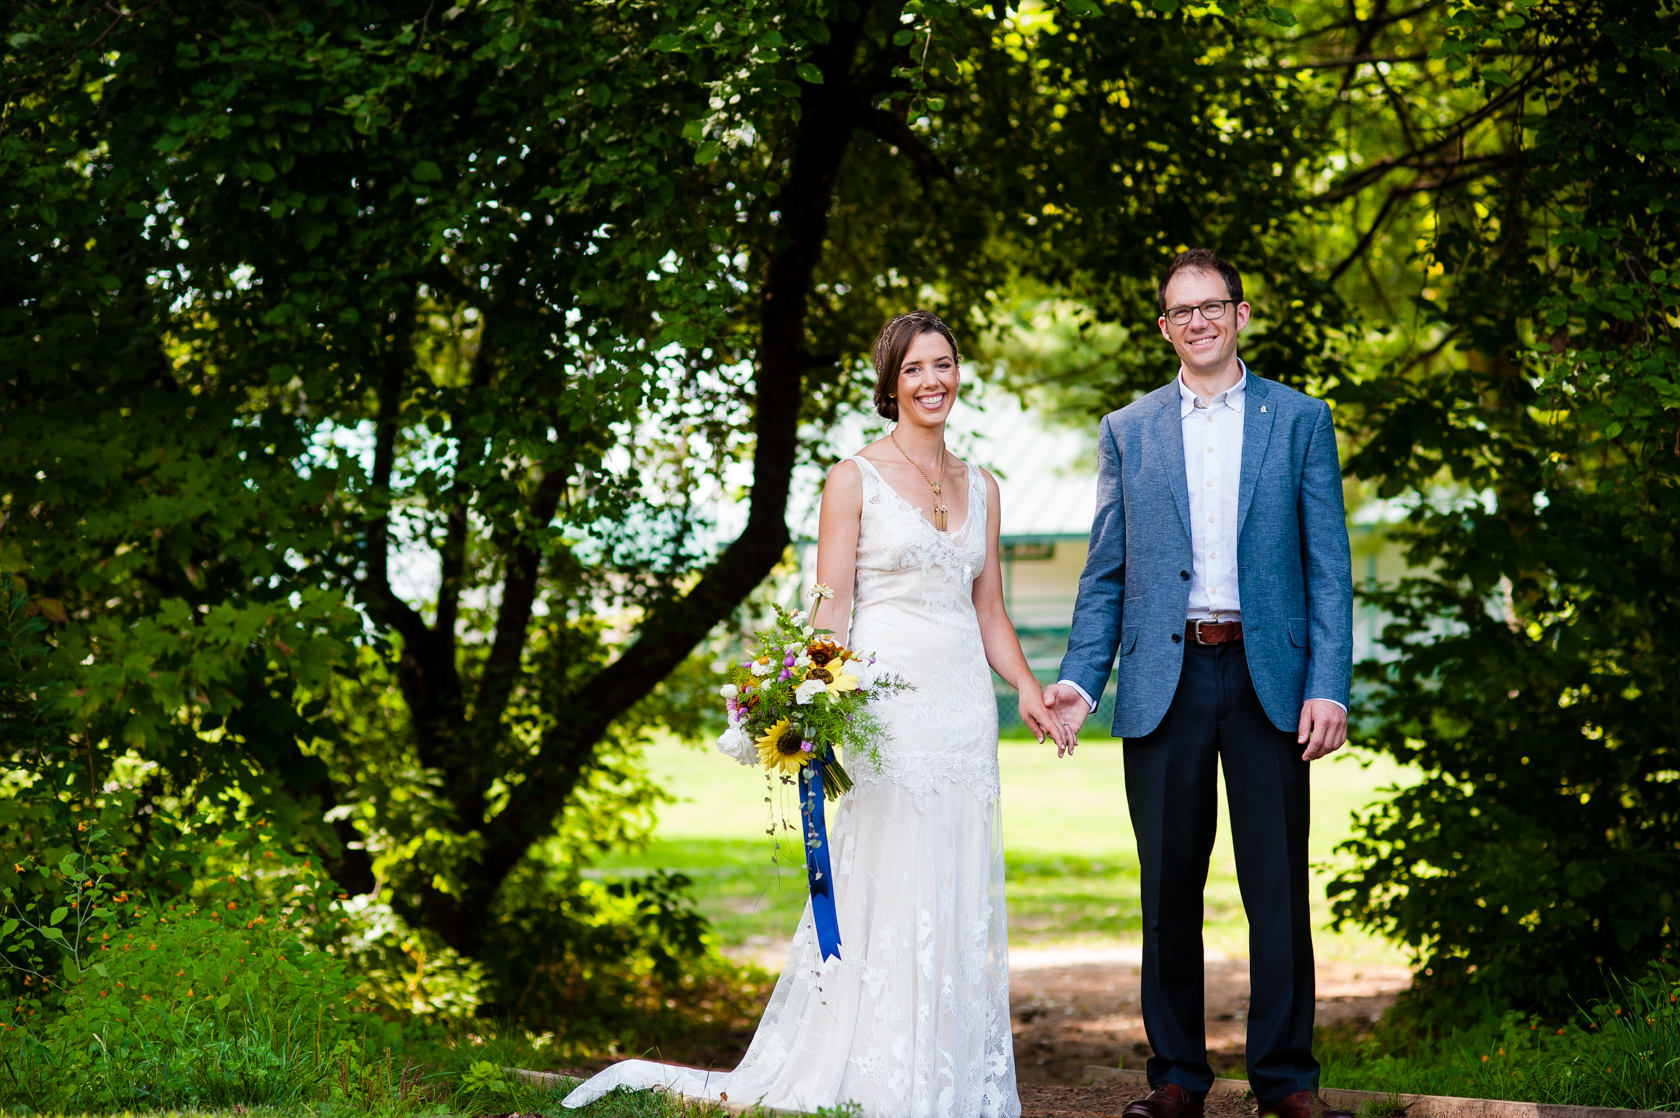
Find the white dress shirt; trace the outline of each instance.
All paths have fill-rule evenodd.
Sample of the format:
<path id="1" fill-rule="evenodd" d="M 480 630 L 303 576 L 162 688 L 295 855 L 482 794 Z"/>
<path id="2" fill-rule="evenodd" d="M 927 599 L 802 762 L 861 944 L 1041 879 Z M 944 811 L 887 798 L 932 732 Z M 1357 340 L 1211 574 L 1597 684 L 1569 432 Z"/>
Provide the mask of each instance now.
<path id="1" fill-rule="evenodd" d="M 1243 379 L 1205 404 L 1186 383 L 1181 371 L 1178 382 L 1193 554 L 1187 620 L 1211 618 L 1223 621 L 1240 621 L 1240 600 L 1237 558 L 1237 512 L 1244 432 L 1243 416 L 1246 399 L 1246 367 Z"/>
<path id="2" fill-rule="evenodd" d="M 1187 385 L 1181 368 L 1177 381 L 1181 404 L 1181 420 L 1191 527 L 1192 563 L 1187 620 L 1241 621 L 1241 608 L 1237 558 L 1239 482 L 1241 473 L 1247 367 L 1241 364 L 1243 376 L 1238 382 L 1206 403 Z M 1093 711 L 1097 702 L 1075 682 L 1060 680 L 1077 691 Z"/>

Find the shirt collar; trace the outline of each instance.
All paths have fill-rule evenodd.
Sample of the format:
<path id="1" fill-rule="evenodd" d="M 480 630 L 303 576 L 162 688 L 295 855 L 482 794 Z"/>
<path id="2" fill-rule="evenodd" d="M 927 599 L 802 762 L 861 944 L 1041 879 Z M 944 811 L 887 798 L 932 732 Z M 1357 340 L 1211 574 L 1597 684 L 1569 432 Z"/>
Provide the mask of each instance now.
<path id="1" fill-rule="evenodd" d="M 1216 409 L 1223 405 L 1240 414 L 1243 412 L 1246 398 L 1246 382 L 1248 371 L 1245 363 L 1238 359 L 1244 375 L 1235 385 L 1216 396 L 1210 405 L 1210 409 Z M 1198 396 L 1185 383 L 1182 368 L 1176 380 L 1181 402 L 1181 418 L 1188 417 L 1193 411 L 1198 410 Z"/>

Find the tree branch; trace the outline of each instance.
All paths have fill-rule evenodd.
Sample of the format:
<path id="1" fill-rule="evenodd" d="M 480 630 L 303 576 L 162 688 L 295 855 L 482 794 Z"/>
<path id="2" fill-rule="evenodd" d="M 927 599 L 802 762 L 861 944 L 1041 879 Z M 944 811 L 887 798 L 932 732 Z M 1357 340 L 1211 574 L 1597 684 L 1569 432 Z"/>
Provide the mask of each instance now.
<path id="1" fill-rule="evenodd" d="M 952 172 L 913 131 L 902 116 L 882 109 L 873 109 L 859 123 L 884 142 L 895 145 L 916 166 L 926 188 L 929 178 L 952 179 Z"/>
<path id="2" fill-rule="evenodd" d="M 395 353 L 387 355 L 377 396 L 374 461 L 370 481 L 369 503 L 371 516 L 367 529 L 367 571 L 362 583 L 381 620 L 396 630 L 408 643 L 419 643 L 426 635 L 425 619 L 393 592 L 389 574 L 389 552 L 391 544 L 391 478 L 394 471 L 396 442 L 400 426 L 400 408 L 407 370 L 407 364 Z"/>

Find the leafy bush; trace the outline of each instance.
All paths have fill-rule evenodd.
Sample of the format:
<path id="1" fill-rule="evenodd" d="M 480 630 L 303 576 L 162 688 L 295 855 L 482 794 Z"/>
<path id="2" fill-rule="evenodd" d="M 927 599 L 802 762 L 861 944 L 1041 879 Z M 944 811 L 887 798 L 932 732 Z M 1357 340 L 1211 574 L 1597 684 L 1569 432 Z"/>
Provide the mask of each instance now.
<path id="1" fill-rule="evenodd" d="M 1375 707 L 1380 723 L 1365 742 L 1426 774 L 1357 821 L 1356 837 L 1343 846 L 1358 862 L 1331 886 L 1334 913 L 1408 944 L 1417 955 L 1417 980 L 1407 1010 L 1445 1023 L 1508 1007 L 1556 1017 L 1572 1013 L 1578 992 L 1600 987 L 1602 973 L 1640 974 L 1680 932 L 1673 917 L 1680 905 L 1680 708 L 1675 704 L 1680 652 L 1667 632 L 1647 620 L 1660 608 L 1654 596 L 1636 608 L 1632 588 L 1612 586 L 1638 571 L 1653 589 L 1674 573 L 1672 559 L 1609 548 L 1610 525 L 1604 525 L 1605 560 L 1551 591 L 1558 599 L 1523 625 L 1488 616 L 1492 586 L 1420 579 L 1379 598 L 1396 619 L 1387 639 L 1408 653 L 1394 664 L 1362 666 L 1378 689 Z M 1482 514 L 1465 514 L 1466 531 L 1478 531 Z M 1446 621 L 1452 630 L 1422 642 Z"/>
<path id="2" fill-rule="evenodd" d="M 744 1047 L 771 988 L 769 977 L 755 968 L 743 967 L 719 955 L 704 918 L 692 909 L 686 876 L 661 871 L 645 877 L 602 883 L 576 874 L 552 874 L 533 867 L 510 880 L 507 901 L 482 953 L 494 1006 L 516 1022 L 556 1032 L 554 1058 L 566 1064 L 656 1049 L 687 1062 L 733 1062 Z"/>
<path id="3" fill-rule="evenodd" d="M 27 1104 L 114 1108 L 295 1101 L 321 1080 L 325 1060 L 345 1050 L 401 1038 L 361 1005 L 356 978 L 342 960 L 317 946 L 300 918 L 313 919 L 330 909 L 331 895 L 316 871 L 277 850 L 266 828 L 251 826 L 209 842 L 225 875 L 200 881 L 192 894 L 161 903 L 116 887 L 124 872 L 102 829 L 88 831 L 85 852 L 65 855 L 54 868 L 17 863 L 31 890 L 4 889 L 11 910 L 0 934 L 0 966 L 20 981 L 27 994 L 1 1009 L 13 1079 L 1 1089 Z"/>

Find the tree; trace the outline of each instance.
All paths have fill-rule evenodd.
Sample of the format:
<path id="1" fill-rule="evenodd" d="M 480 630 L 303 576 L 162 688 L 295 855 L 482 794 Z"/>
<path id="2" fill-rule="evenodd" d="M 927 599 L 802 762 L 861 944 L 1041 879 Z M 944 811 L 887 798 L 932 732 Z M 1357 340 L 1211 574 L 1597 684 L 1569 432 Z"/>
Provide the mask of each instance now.
<path id="1" fill-rule="evenodd" d="M 1333 887 L 1337 914 L 1399 938 L 1417 953 L 1414 1011 L 1450 1018 L 1483 1003 L 1561 1014 L 1602 988 L 1602 971 L 1634 974 L 1671 944 L 1680 879 L 1680 800 L 1676 800 L 1677 650 L 1669 636 L 1680 474 L 1680 380 L 1674 356 L 1675 19 L 1650 3 L 1388 4 L 1297 7 L 1299 24 L 1256 43 L 1250 64 L 1291 82 L 1305 156 L 1286 172 L 1279 253 L 1323 299 L 1306 305 L 1309 388 L 1332 399 L 1348 451 L 1349 484 L 1372 498 L 1407 498 L 1412 508 L 1402 533 L 1419 576 L 1369 597 L 1393 617 L 1384 638 L 1395 658 L 1367 665 L 1366 743 L 1424 770 L 1424 779 L 1362 817 L 1351 850 L 1359 864 Z"/>
<path id="2" fill-rule="evenodd" d="M 221 7 L 176 0 L 123 13 L 63 2 L 12 13 L 3 147 L 8 218 L 0 334 L 7 370 L 3 497 L 14 539 L 70 619 L 55 634 L 59 662 L 81 681 L 80 742 L 106 774 L 138 774 L 148 798 L 237 798 L 282 814 L 327 852 L 345 889 L 389 888 L 397 908 L 463 953 L 493 937 L 510 878 L 579 802 L 623 794 L 625 748 L 657 710 L 657 688 L 785 555 L 789 480 L 814 428 L 860 396 L 859 359 L 880 320 L 914 301 L 978 327 L 1013 277 L 1079 290 L 1102 317 L 1147 315 L 1148 286 L 1177 245 L 1210 238 L 1269 266 L 1267 283 L 1319 298 L 1268 244 L 1286 216 L 1273 173 L 1309 150 L 1290 128 L 1289 84 L 1246 64 L 1249 34 L 1236 20 L 1084 3 L 1017 14 L 944 5 L 488 3 L 437 10 L 404 0 Z M 718 541 L 703 498 L 750 457 L 751 514 L 737 539 Z M 436 556 L 429 602 L 403 591 L 395 565 L 420 553 Z M 1104 191 L 1090 168 L 1139 185 Z M 393 677 L 401 702 L 384 708 L 380 680 Z M 389 711 L 396 734 L 368 730 Z"/>

